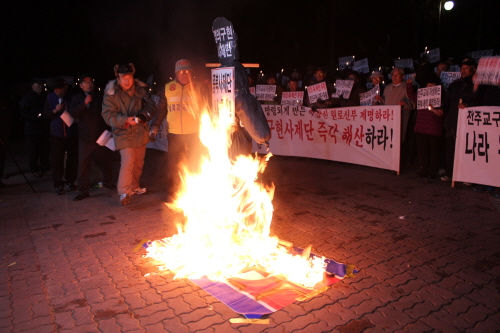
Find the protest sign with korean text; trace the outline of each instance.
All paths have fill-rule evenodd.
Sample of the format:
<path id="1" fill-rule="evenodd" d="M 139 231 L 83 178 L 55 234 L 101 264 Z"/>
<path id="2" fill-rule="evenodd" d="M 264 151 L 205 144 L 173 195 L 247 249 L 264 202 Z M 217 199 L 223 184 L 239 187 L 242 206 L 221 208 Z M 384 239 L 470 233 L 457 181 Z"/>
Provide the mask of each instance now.
<path id="1" fill-rule="evenodd" d="M 225 67 L 221 68 L 216 68 L 211 70 L 212 102 L 213 113 L 217 116 L 218 122 L 222 124 L 234 124 L 235 120 L 235 102 L 234 104 L 235 94 L 234 67 Z"/>
<path id="2" fill-rule="evenodd" d="M 496 56 L 494 57 L 482 57 L 479 61 L 478 67 L 476 73 L 476 77 L 475 82 L 480 84 L 493 85 L 500 85 L 500 56 Z"/>
<path id="3" fill-rule="evenodd" d="M 304 92 L 302 91 L 297 91 L 293 92 L 283 92 L 282 95 L 281 104 L 284 105 L 296 105 L 300 106 L 303 104 Z"/>
<path id="4" fill-rule="evenodd" d="M 500 106 L 484 106 L 465 109 L 459 109 L 453 176 L 453 181 L 459 181 L 492 186 L 500 187 L 500 174 L 499 170 L 500 162 Z"/>
<path id="5" fill-rule="evenodd" d="M 442 93 L 440 84 L 435 86 L 423 88 L 419 88 L 417 92 L 417 108 L 418 110 L 422 109 L 426 109 L 430 106 L 437 108 L 441 106 L 441 99 Z"/>
<path id="6" fill-rule="evenodd" d="M 354 56 L 347 56 L 345 57 L 339 57 L 339 70 L 343 70 L 356 59 L 355 58 Z"/>
<path id="7" fill-rule="evenodd" d="M 375 96 L 380 95 L 380 86 L 378 83 L 374 88 L 364 93 L 360 93 L 360 105 L 363 106 L 369 106 L 375 103 Z"/>
<path id="8" fill-rule="evenodd" d="M 441 72 L 440 76 L 441 82 L 445 91 L 448 90 L 450 84 L 456 80 L 461 78 L 461 73 L 459 72 Z"/>
<path id="9" fill-rule="evenodd" d="M 400 144 L 400 107 L 392 105 L 330 109 L 321 109 L 315 112 L 310 108 L 295 106 L 273 105 L 263 105 L 263 110 L 270 126 L 272 136 L 269 142 L 270 152 L 276 155 L 296 156 L 323 159 L 370 166 L 399 172 Z M 254 149 L 260 153 L 267 153 L 265 146 L 254 143 Z"/>
<path id="10" fill-rule="evenodd" d="M 414 70 L 413 59 L 409 58 L 406 59 L 395 59 L 394 61 L 395 67 L 403 68 L 407 68 L 411 70 Z"/>
<path id="11" fill-rule="evenodd" d="M 487 56 L 493 56 L 493 49 L 487 49 L 489 50 L 484 50 L 474 51 L 471 53 L 471 57 L 475 59 L 477 61 L 479 61 L 480 58 Z"/>
<path id="12" fill-rule="evenodd" d="M 257 100 L 262 101 L 274 101 L 274 99 L 276 95 L 276 85 L 256 85 L 256 94 Z"/>
<path id="13" fill-rule="evenodd" d="M 426 52 L 427 54 L 428 62 L 431 63 L 435 63 L 440 61 L 440 48 L 435 48 L 437 49 L 430 50 Z M 426 53 L 421 53 L 420 55 L 421 57 Z"/>
<path id="14" fill-rule="evenodd" d="M 367 58 L 361 60 L 353 62 L 353 70 L 358 72 L 359 73 L 369 73 L 370 71 Z"/>
<path id="15" fill-rule="evenodd" d="M 354 80 L 337 80 L 335 83 L 335 87 L 336 91 L 333 93 L 331 97 L 338 98 L 342 96 L 342 98 L 347 99 L 348 99 L 352 90 L 352 88 L 354 84 Z"/>
<path id="16" fill-rule="evenodd" d="M 320 99 L 325 100 L 329 99 L 327 87 L 325 82 L 323 80 L 323 82 L 313 85 L 307 87 L 308 95 L 310 104 L 315 103 Z"/>

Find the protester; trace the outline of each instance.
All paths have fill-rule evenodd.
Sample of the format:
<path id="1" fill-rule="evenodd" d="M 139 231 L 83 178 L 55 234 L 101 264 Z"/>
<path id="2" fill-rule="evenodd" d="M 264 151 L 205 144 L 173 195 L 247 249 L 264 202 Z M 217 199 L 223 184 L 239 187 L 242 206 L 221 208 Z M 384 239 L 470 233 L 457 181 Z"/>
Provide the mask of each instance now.
<path id="1" fill-rule="evenodd" d="M 445 175 L 440 179 L 444 181 L 451 181 L 453 173 L 455 149 L 458 115 L 459 109 L 463 109 L 472 104 L 473 100 L 473 84 L 472 77 L 476 70 L 476 61 L 472 58 L 465 58 L 461 64 L 461 78 L 451 83 L 445 95 L 443 102 L 442 109 L 446 115 L 444 122 L 444 126 L 446 131 L 446 158 Z"/>
<path id="2" fill-rule="evenodd" d="M 31 172 L 35 178 L 42 177 L 44 173 L 48 173 L 50 169 L 49 155 L 50 139 L 50 127 L 49 122 L 46 118 L 42 116 L 45 101 L 44 86 L 44 82 L 38 78 L 32 80 L 31 90 L 20 100 L 20 111 L 24 121 L 24 130 L 26 146 L 28 153 L 29 167 Z"/>
<path id="3" fill-rule="evenodd" d="M 298 79 L 291 77 L 288 83 L 288 92 L 293 92 L 300 91 L 299 88 L 299 84 Z"/>
<path id="4" fill-rule="evenodd" d="M 78 160 L 78 131 L 76 123 L 68 125 L 61 117 L 69 116 L 68 110 L 71 100 L 67 95 L 68 86 L 63 78 L 60 77 L 53 80 L 51 87 L 55 90 L 47 96 L 43 112 L 44 116 L 50 120 L 50 156 L 51 166 L 55 190 L 57 195 L 61 195 L 65 194 L 64 184 L 70 189 L 76 188 L 75 182 L 77 174 Z"/>
<path id="5" fill-rule="evenodd" d="M 443 131 L 444 114 L 442 109 L 434 108 L 431 104 L 428 107 L 417 110 L 416 122 L 414 129 L 420 167 L 416 177 L 426 177 L 433 179 L 438 176 L 440 156 L 441 138 Z M 431 87 L 441 83 L 436 75 L 428 77 L 427 87 Z M 408 85 L 408 94 L 416 106 L 417 102 L 417 95 L 411 85 Z M 411 79 L 407 81 L 411 84 Z"/>
<path id="6" fill-rule="evenodd" d="M 114 72 L 116 79 L 109 81 L 105 89 L 102 108 L 102 115 L 106 123 L 112 128 L 114 141 L 116 148 L 120 152 L 121 160 L 118 183 L 118 191 L 120 203 L 125 206 L 130 203 L 132 194 L 142 194 L 146 192 L 146 188 L 140 187 L 139 181 L 143 169 L 146 145 L 150 141 L 148 122 L 155 113 L 156 107 L 155 103 L 149 98 L 147 85 L 134 77 L 135 69 L 133 63 L 115 65 Z"/>
<path id="7" fill-rule="evenodd" d="M 450 69 L 450 64 L 447 62 L 441 61 L 437 64 L 436 68 L 436 72 L 435 73 L 438 78 L 440 78 L 442 72 L 448 72 Z"/>
<path id="8" fill-rule="evenodd" d="M 366 91 L 366 86 L 362 81 L 361 83 L 361 78 L 358 72 L 354 71 L 350 71 L 345 79 L 354 81 L 354 83 L 350 93 L 349 98 L 345 99 L 345 98 L 340 99 L 340 107 L 360 106 L 360 94 L 365 93 Z"/>
<path id="9" fill-rule="evenodd" d="M 272 101 L 263 101 L 262 104 L 269 105 L 277 105 L 281 104 L 282 94 L 284 90 L 282 86 L 278 84 L 277 83 L 277 79 L 273 76 L 269 76 L 266 80 L 266 84 L 268 85 L 272 85 L 276 86 L 276 91 L 275 96 Z"/>
<path id="10" fill-rule="evenodd" d="M 312 85 L 317 84 L 325 82 L 327 89 L 328 98 L 324 100 L 319 100 L 314 103 L 310 103 L 308 94 L 307 93 L 307 89 L 305 95 L 308 95 L 305 99 L 307 103 L 307 106 L 314 108 L 328 108 L 333 106 L 334 101 L 331 97 L 334 91 L 334 85 L 326 80 L 327 73 L 322 67 L 318 67 L 314 72 L 313 79 L 309 81 Z"/>
<path id="11" fill-rule="evenodd" d="M 101 114 L 102 110 L 103 98 L 102 93 L 95 90 L 94 80 L 92 75 L 88 74 L 82 74 L 79 80 L 82 91 L 71 98 L 71 105 L 69 111 L 73 118 L 78 119 L 78 127 L 79 133 L 78 138 L 79 150 L 78 183 L 79 194 L 73 198 L 73 201 L 79 201 L 89 197 L 91 160 L 94 160 L 100 167 L 103 173 L 103 186 L 110 189 L 116 189 L 112 182 L 112 157 L 111 150 L 96 143 L 103 131 L 111 129 L 105 122 Z"/>
<path id="12" fill-rule="evenodd" d="M 383 96 L 385 85 L 383 84 L 384 80 L 384 76 L 382 71 L 373 71 L 371 75 L 370 74 L 370 79 L 374 87 L 378 85 L 377 84 L 379 85 L 379 90 L 378 95 Z"/>
<path id="13" fill-rule="evenodd" d="M 164 94 L 161 95 L 158 107 L 158 113 L 152 125 L 152 136 L 166 116 L 168 125 L 168 192 L 170 199 L 178 191 L 180 183 L 180 164 L 186 165 L 191 169 L 195 169 L 199 161 L 201 145 L 199 137 L 199 132 L 201 105 L 200 96 L 201 88 L 198 83 L 193 81 L 193 69 L 190 61 L 185 59 L 179 59 L 175 65 L 175 80 L 166 84 Z"/>

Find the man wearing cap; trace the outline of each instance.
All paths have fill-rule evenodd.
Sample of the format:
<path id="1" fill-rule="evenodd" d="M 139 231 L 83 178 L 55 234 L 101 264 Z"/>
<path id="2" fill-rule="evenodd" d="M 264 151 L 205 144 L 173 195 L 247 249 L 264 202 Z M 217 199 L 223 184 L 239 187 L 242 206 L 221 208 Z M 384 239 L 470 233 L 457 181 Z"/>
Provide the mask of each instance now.
<path id="1" fill-rule="evenodd" d="M 78 159 L 78 136 L 77 125 L 74 123 L 67 124 L 63 119 L 69 116 L 68 109 L 71 100 L 67 95 L 68 87 L 64 78 L 59 78 L 53 79 L 51 87 L 55 90 L 47 96 L 43 112 L 44 116 L 50 120 L 50 158 L 54 184 L 56 194 L 61 195 L 65 194 L 64 183 L 71 189 L 77 188 L 74 184 L 77 175 Z M 62 181 L 64 177 L 66 181 Z"/>
<path id="2" fill-rule="evenodd" d="M 384 81 L 384 76 L 382 71 L 373 71 L 371 75 L 370 74 L 370 79 L 374 87 L 376 87 L 378 83 L 379 87 L 378 96 L 383 96 L 384 89 L 385 87 L 383 83 Z M 374 105 L 380 104 L 380 101 L 374 101 Z"/>
<path id="3" fill-rule="evenodd" d="M 33 79 L 30 92 L 25 95 L 20 102 L 20 111 L 24 121 L 24 132 L 26 139 L 26 146 L 28 151 L 29 165 L 31 172 L 37 179 L 50 170 L 49 155 L 50 139 L 49 121 L 42 116 L 45 98 L 44 87 L 44 82 L 38 78 Z"/>
<path id="4" fill-rule="evenodd" d="M 101 146 L 95 142 L 105 130 L 110 130 L 110 128 L 105 122 L 101 114 L 102 110 L 102 93 L 95 91 L 94 78 L 89 74 L 82 74 L 79 79 L 81 92 L 72 97 L 71 104 L 69 111 L 72 117 L 79 120 L 78 125 L 79 134 L 78 139 L 79 147 L 78 186 L 79 194 L 74 197 L 73 201 L 78 201 L 83 199 L 89 197 L 90 181 L 90 172 L 91 160 L 94 160 L 101 168 L 103 175 L 103 183 L 104 187 L 112 189 L 117 189 L 112 183 L 112 159 L 111 150 L 104 146 Z"/>
<path id="5" fill-rule="evenodd" d="M 143 169 L 146 145 L 149 141 L 149 130 L 148 122 L 154 114 L 156 109 L 155 103 L 149 98 L 147 85 L 134 77 L 135 69 L 133 63 L 115 65 L 114 70 L 116 79 L 109 81 L 105 89 L 102 108 L 102 116 L 107 124 L 112 128 L 115 145 L 121 156 L 121 163 L 117 187 L 121 205 L 126 205 L 130 203 L 132 194 L 145 194 L 146 188 L 139 187 L 139 180 Z"/>
<path id="6" fill-rule="evenodd" d="M 158 115 L 153 124 L 153 130 L 156 130 L 163 120 L 166 112 L 168 127 L 168 160 L 169 194 L 172 195 L 177 192 L 180 181 L 179 168 L 179 164 L 186 163 L 191 168 L 196 167 L 196 162 L 200 155 L 199 124 L 200 120 L 199 118 L 201 109 L 200 100 L 200 86 L 192 80 L 192 70 L 191 61 L 184 59 L 176 61 L 175 68 L 176 79 L 165 85 L 165 92 L 161 97 L 158 107 Z"/>
<path id="7" fill-rule="evenodd" d="M 472 104 L 474 96 L 473 90 L 474 86 L 472 78 L 476 70 L 476 61 L 472 58 L 465 58 L 461 64 L 461 78 L 451 83 L 446 93 L 445 94 L 441 108 L 446 116 L 444 122 L 446 141 L 446 161 L 445 170 L 446 174 L 440 179 L 444 181 L 450 181 L 452 178 L 454 163 L 454 159 L 456 136 L 459 109 L 464 109 Z"/>

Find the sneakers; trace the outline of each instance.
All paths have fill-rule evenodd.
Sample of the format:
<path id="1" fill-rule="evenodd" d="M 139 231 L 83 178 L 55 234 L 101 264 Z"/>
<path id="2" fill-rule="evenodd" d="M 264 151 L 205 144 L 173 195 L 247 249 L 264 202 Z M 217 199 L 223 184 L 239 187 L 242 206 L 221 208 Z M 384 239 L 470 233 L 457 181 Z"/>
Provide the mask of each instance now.
<path id="1" fill-rule="evenodd" d="M 450 177 L 445 175 L 446 176 L 442 176 L 440 179 L 443 181 L 447 182 L 451 181 L 451 178 Z"/>
<path id="2" fill-rule="evenodd" d="M 132 191 L 133 193 L 134 194 L 142 194 L 146 193 L 146 188 L 143 188 L 139 187 Z"/>
<path id="3" fill-rule="evenodd" d="M 124 206 L 130 203 L 131 199 L 130 195 L 126 194 L 121 194 L 119 197 L 121 205 L 125 205 Z"/>

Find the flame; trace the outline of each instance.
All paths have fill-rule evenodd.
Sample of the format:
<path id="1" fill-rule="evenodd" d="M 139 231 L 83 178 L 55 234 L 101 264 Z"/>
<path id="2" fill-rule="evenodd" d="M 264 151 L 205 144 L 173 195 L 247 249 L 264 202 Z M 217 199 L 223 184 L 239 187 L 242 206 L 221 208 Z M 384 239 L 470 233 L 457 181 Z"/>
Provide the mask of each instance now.
<path id="1" fill-rule="evenodd" d="M 182 221 L 177 224 L 178 233 L 168 238 L 153 242 L 147 249 L 147 256 L 162 262 L 161 268 L 175 272 L 175 278 L 190 278 L 194 279 L 206 276 L 215 281 L 225 281 L 252 267 L 258 267 L 268 273 L 301 285 L 311 288 L 323 280 L 325 268 L 324 258 L 318 257 L 309 258 L 308 250 L 303 256 L 290 254 L 286 248 L 279 245 L 279 238 L 269 236 L 273 210 L 272 200 L 274 193 L 274 185 L 265 186 L 256 181 L 259 174 L 263 173 L 271 154 L 264 157 L 239 155 L 234 162 L 228 156 L 232 127 L 212 117 L 206 111 L 201 115 L 200 140 L 209 152 L 202 158 L 199 170 L 183 167 L 181 171 L 182 187 L 177 194 L 177 199 L 169 207 L 181 213 Z"/>

